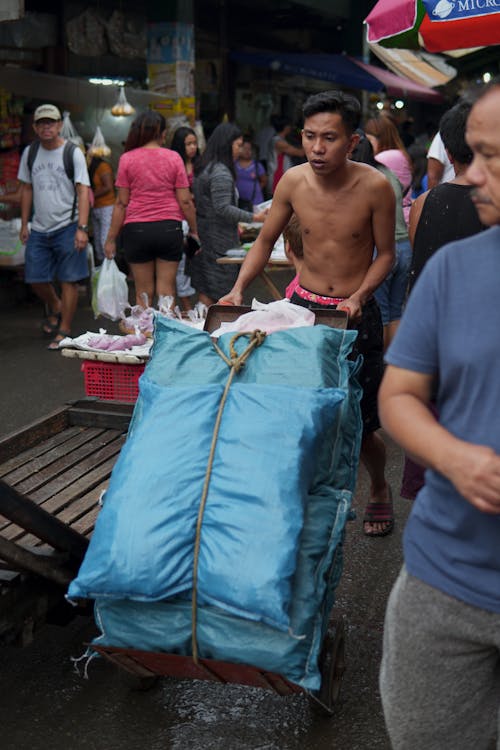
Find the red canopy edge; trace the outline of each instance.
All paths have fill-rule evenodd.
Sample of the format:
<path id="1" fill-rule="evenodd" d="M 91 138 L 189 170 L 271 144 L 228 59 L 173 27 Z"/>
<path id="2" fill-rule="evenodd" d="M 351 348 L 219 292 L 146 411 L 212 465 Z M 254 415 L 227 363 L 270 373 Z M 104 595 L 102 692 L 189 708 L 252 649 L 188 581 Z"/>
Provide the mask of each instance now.
<path id="1" fill-rule="evenodd" d="M 389 71 L 353 58 L 348 58 L 354 63 L 379 80 L 384 86 L 389 95 L 393 95 L 418 99 L 431 102 L 438 104 L 444 101 L 443 95 L 439 92 L 429 87 L 424 86 L 414 82 L 407 78 L 395 74 Z"/>

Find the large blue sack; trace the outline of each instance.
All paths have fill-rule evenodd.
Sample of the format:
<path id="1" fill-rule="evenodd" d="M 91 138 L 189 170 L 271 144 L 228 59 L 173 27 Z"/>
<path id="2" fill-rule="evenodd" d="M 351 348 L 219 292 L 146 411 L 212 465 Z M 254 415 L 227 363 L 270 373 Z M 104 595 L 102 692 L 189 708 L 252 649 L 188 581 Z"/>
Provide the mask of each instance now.
<path id="1" fill-rule="evenodd" d="M 278 332 L 268 336 L 263 345 L 254 351 L 237 377 L 237 383 L 283 383 L 317 388 L 340 387 L 346 395 L 336 412 L 336 417 L 318 451 L 316 473 L 305 503 L 303 525 L 297 552 L 295 573 L 291 583 L 290 628 L 288 632 L 271 627 L 263 621 L 251 621 L 205 602 L 198 607 L 197 639 L 200 656 L 250 664 L 279 673 L 305 688 L 313 690 L 319 687 L 318 657 L 342 567 L 342 540 L 355 484 L 361 436 L 361 421 L 359 407 L 361 391 L 355 376 L 359 364 L 348 359 L 357 332 L 320 326 Z M 191 604 L 189 594 L 183 593 L 167 601 L 143 603 L 98 597 L 96 601 L 96 618 L 103 634 L 96 642 L 109 645 L 186 654 L 191 654 Z M 208 335 L 175 322 L 157 319 L 152 357 L 146 369 L 146 379 L 161 385 L 199 385 L 226 382 L 228 368 L 215 351 Z M 231 333 L 219 338 L 220 348 L 228 355 Z M 141 415 L 142 403 L 140 396 L 134 416 L 134 422 Z M 241 351 L 246 343 L 239 340 L 235 346 Z"/>
<path id="2" fill-rule="evenodd" d="M 279 331 L 268 336 L 263 345 L 254 350 L 237 377 L 238 383 L 282 384 L 306 387 L 338 387 L 346 390 L 346 398 L 339 408 L 333 449 L 325 443 L 318 458 L 317 482 L 326 483 L 337 488 L 355 490 L 361 431 L 359 406 L 361 389 L 355 377 L 361 363 L 348 359 L 357 335 L 356 331 L 318 325 Z M 180 322 L 158 317 L 155 321 L 155 334 L 151 357 L 146 369 L 148 379 L 164 386 L 184 384 L 197 385 L 226 382 L 228 368 L 216 351 L 207 332 L 187 327 Z M 228 333 L 218 338 L 218 346 L 228 357 L 233 334 Z M 248 342 L 243 338 L 236 342 L 235 347 L 238 353 L 242 352 Z"/>
<path id="3" fill-rule="evenodd" d="M 361 362 L 353 362 L 348 358 L 357 335 L 356 331 L 318 325 L 275 332 L 266 338 L 264 344 L 255 350 L 238 376 L 238 382 L 296 385 L 306 387 L 337 387 L 345 389 L 347 394 L 337 416 L 338 427 L 333 450 L 325 443 L 319 457 L 317 481 L 327 483 L 339 489 L 354 489 L 356 480 L 361 426 L 359 411 L 361 389 L 355 377 Z M 159 317 L 155 323 L 155 336 L 151 359 L 147 366 L 148 378 L 161 385 L 185 383 L 194 385 L 226 381 L 227 366 L 214 349 L 208 333 L 188 328 L 181 323 Z M 232 333 L 226 333 L 218 339 L 218 346 L 228 357 Z M 246 345 L 244 338 L 236 342 L 235 348 L 240 354 Z"/>
<path id="4" fill-rule="evenodd" d="M 335 410 L 346 394 L 338 389 L 319 389 L 237 383 L 231 386 L 221 420 L 202 525 L 197 582 L 199 604 L 213 604 L 239 616 L 262 621 L 281 629 L 288 629 L 292 577 L 295 571 L 298 544 L 303 522 L 303 505 L 316 471 L 318 449 L 335 420 Z M 77 579 L 70 585 L 69 598 L 102 596 L 146 601 L 163 600 L 192 589 L 196 524 L 217 413 L 223 390 L 223 385 L 173 387 L 164 388 L 142 377 L 140 401 L 126 443 L 115 466 L 91 542 Z"/>
<path id="5" fill-rule="evenodd" d="M 333 491 L 330 495 L 309 497 L 307 504 L 308 517 L 303 521 L 309 539 L 302 537 L 296 575 L 293 582 L 290 630 L 286 632 L 272 628 L 263 623 L 232 616 L 221 609 L 211 606 L 200 606 L 197 611 L 196 638 L 200 657 L 251 665 L 278 674 L 308 690 L 319 690 L 321 679 L 318 666 L 318 659 L 329 615 L 335 599 L 334 594 L 342 572 L 342 539 L 351 501 L 350 492 Z M 188 656 L 192 654 L 192 618 L 191 601 L 175 598 L 166 602 L 143 603 L 96 598 L 95 616 L 101 635 L 95 639 L 95 644 L 157 652 L 174 653 Z"/>

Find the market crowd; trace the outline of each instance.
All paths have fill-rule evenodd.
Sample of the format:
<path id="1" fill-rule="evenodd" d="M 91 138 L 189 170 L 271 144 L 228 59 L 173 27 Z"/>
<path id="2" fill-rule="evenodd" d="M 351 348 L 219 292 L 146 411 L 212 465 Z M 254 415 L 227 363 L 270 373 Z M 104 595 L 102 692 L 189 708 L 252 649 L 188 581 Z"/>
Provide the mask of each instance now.
<path id="1" fill-rule="evenodd" d="M 166 149 L 167 125 L 162 115 L 150 110 L 137 116 L 132 123 L 115 176 L 107 160 L 70 148 L 61 136 L 61 114 L 53 104 L 43 104 L 33 113 L 37 147 L 24 150 L 20 166 L 22 239 L 26 244 L 25 278 L 46 306 L 43 328 L 53 349 L 70 333 L 78 298 L 77 283 L 87 276 L 90 221 L 96 263 L 122 256 L 133 278 L 137 305 L 147 305 L 164 296 L 176 297 L 186 311 L 196 296 L 201 302 L 242 304 L 244 290 L 264 269 L 277 239 L 284 233 L 287 253 L 298 274 L 286 292 L 294 305 L 345 310 L 358 333 L 356 352 L 364 357 L 361 370 L 363 431 L 361 457 L 369 475 L 371 489 L 362 526 L 367 537 L 385 537 L 395 527 L 393 491 L 386 478 L 385 445 L 378 428 L 382 425 L 405 450 L 406 460 L 401 495 L 415 501 L 404 535 L 404 564 L 388 603 L 380 684 L 385 717 L 393 748 L 404 750 L 487 748 L 500 719 L 500 419 L 500 349 L 496 340 L 500 323 L 500 83 L 495 83 L 465 95 L 444 114 L 437 129 L 413 137 L 410 122 L 401 127 L 387 111 L 362 122 L 359 101 L 335 90 L 313 95 L 304 103 L 301 141 L 291 139 L 292 123 L 278 116 L 252 139 L 231 122 L 217 125 L 200 154 L 196 132 L 186 125 L 174 133 Z M 216 262 L 238 244 L 240 224 L 263 225 L 241 267 Z"/>

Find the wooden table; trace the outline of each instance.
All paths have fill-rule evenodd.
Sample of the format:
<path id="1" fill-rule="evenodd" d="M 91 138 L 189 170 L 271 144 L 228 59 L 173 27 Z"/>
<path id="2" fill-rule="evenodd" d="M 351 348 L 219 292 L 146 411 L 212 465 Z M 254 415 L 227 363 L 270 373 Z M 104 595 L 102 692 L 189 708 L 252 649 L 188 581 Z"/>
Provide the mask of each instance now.
<path id="1" fill-rule="evenodd" d="M 281 259 L 270 259 L 266 265 L 265 269 L 259 274 L 259 276 L 267 288 L 274 300 L 278 300 L 283 299 L 284 293 L 279 290 L 271 279 L 269 274 L 273 272 L 293 269 L 293 264 L 286 258 Z M 231 257 L 225 256 L 217 259 L 217 263 L 222 265 L 226 264 L 241 265 L 245 259 L 246 256 L 242 257 Z"/>

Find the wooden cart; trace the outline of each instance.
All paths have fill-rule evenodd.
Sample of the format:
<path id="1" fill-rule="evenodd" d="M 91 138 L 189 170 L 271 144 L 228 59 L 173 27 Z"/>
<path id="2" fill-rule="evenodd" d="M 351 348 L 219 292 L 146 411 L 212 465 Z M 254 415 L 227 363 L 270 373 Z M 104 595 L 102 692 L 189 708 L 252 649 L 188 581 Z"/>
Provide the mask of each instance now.
<path id="1" fill-rule="evenodd" d="M 305 692 L 303 688 L 279 675 L 250 665 L 200 658 L 196 664 L 192 657 L 173 654 L 148 652 L 130 648 L 121 648 L 92 644 L 91 648 L 113 663 L 133 676 L 137 687 L 144 689 L 153 684 L 160 675 L 184 679 L 196 679 L 220 683 L 233 683 L 271 690 L 283 696 Z M 323 642 L 319 660 L 321 686 L 319 691 L 307 693 L 313 708 L 320 714 L 331 716 L 337 702 L 345 667 L 346 624 L 344 617 L 332 612 Z M 204 330 L 211 333 L 224 323 L 232 321 L 251 310 L 248 306 L 213 305 L 209 308 Z M 346 313 L 340 311 L 315 309 L 316 322 L 339 328 L 346 328 L 348 321 Z"/>
<path id="2" fill-rule="evenodd" d="M 32 638 L 34 629 L 44 622 L 55 620 L 63 622 L 75 615 L 75 609 L 63 601 L 67 585 L 74 576 L 85 553 L 98 511 L 98 500 L 108 481 L 115 461 L 124 442 L 133 407 L 128 404 L 109 403 L 86 399 L 64 407 L 10 435 L 0 441 L 0 642 L 28 643 Z"/>
<path id="3" fill-rule="evenodd" d="M 45 622 L 64 623 L 83 610 L 68 605 L 63 598 L 68 584 L 75 575 L 84 556 L 99 509 L 99 498 L 107 486 L 112 469 L 125 439 L 134 404 L 85 399 L 62 408 L 0 441 L 0 642 L 30 643 L 35 627 Z M 202 659 L 195 663 L 192 657 L 94 645 L 92 649 L 134 676 L 142 687 L 148 687 L 159 675 L 261 687 L 285 695 L 304 692 L 303 688 L 278 675 L 249 665 Z M 345 667 L 345 623 L 343 617 L 331 616 L 320 655 L 321 689 L 316 693 L 308 693 L 313 707 L 323 714 L 332 715 L 336 703 Z M 246 307 L 213 306 L 207 319 L 207 331 L 215 330 L 220 324 L 248 311 Z M 317 311 L 317 321 L 343 328 L 347 322 L 345 314 L 334 311 Z"/>

